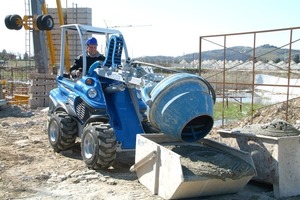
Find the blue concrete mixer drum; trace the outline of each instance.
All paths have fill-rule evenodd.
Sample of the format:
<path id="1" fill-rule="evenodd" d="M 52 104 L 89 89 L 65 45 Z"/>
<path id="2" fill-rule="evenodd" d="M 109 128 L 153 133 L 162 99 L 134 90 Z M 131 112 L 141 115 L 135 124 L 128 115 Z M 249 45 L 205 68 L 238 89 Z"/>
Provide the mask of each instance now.
<path id="1" fill-rule="evenodd" d="M 213 105 L 215 102 L 215 94 L 209 83 L 201 77 L 196 75 L 185 73 L 180 73 L 171 75 L 160 82 L 151 90 L 149 92 L 149 87 L 144 89 L 143 97 L 146 103 L 148 101 L 148 115 L 150 123 L 155 127 L 159 129 L 164 133 L 181 139 L 182 141 L 189 142 L 194 142 L 204 137 L 209 133 L 213 126 L 214 121 L 213 118 Z"/>

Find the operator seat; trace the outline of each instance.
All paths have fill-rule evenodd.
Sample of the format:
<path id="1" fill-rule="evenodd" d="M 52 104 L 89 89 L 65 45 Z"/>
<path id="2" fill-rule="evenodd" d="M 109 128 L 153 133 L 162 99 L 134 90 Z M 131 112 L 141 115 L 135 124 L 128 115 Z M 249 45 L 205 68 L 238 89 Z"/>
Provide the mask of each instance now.
<path id="1" fill-rule="evenodd" d="M 109 40 L 109 42 L 107 48 L 106 55 L 105 59 L 103 63 L 103 66 L 115 68 L 121 65 L 121 59 L 123 47 L 124 42 L 123 37 L 122 35 L 118 36 L 116 35 L 112 35 Z"/>
<path id="2" fill-rule="evenodd" d="M 92 74 L 95 69 L 101 66 L 111 68 L 109 67 L 116 68 L 121 65 L 121 61 L 123 46 L 124 42 L 123 37 L 122 35 L 118 36 L 116 35 L 112 35 L 110 38 L 107 46 L 105 60 L 101 63 L 100 61 L 96 61 L 91 65 L 89 69 L 88 74 Z"/>

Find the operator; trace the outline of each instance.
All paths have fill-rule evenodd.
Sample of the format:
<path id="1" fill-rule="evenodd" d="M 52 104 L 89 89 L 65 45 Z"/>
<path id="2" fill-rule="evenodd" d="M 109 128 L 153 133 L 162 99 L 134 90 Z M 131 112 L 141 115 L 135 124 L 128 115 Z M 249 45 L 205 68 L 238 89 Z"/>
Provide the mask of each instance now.
<path id="1" fill-rule="evenodd" d="M 105 56 L 99 53 L 97 49 L 98 43 L 96 38 L 92 37 L 86 41 L 86 64 L 87 68 L 86 71 L 87 73 L 89 69 L 92 64 L 96 61 L 103 61 L 105 60 Z M 81 54 L 75 59 L 73 64 L 70 69 L 71 75 L 73 78 L 80 77 L 82 72 L 83 64 L 83 55 Z"/>

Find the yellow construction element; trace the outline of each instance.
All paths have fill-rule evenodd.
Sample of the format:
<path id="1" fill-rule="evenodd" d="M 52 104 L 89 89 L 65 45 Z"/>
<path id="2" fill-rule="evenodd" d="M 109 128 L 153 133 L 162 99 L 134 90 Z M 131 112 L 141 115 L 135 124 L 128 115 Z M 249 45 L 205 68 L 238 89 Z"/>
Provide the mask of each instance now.
<path id="1" fill-rule="evenodd" d="M 0 99 L 5 99 L 5 96 L 3 92 L 3 87 L 2 86 L 6 84 L 6 81 L 4 80 L 0 80 Z"/>
<path id="2" fill-rule="evenodd" d="M 0 85 L 5 85 L 6 84 L 6 80 L 0 80 Z"/>
<path id="3" fill-rule="evenodd" d="M 18 104 L 16 105 L 23 104 L 28 104 L 29 100 L 29 95 L 15 94 L 12 100 L 7 102 L 7 103 L 11 105 L 15 105 Z"/>
<path id="4" fill-rule="evenodd" d="M 23 18 L 23 21 L 22 22 L 25 30 L 37 30 L 35 31 L 39 30 L 35 22 L 36 22 L 36 17 L 37 17 L 36 15 L 32 16 L 25 15 Z"/>
<path id="5" fill-rule="evenodd" d="M 66 40 L 65 47 L 65 57 L 66 71 L 69 71 L 70 69 L 69 51 L 68 50 L 68 36 L 66 33 L 66 38 L 65 42 Z M 58 16 L 60 25 L 64 25 L 64 19 L 63 15 L 62 8 L 60 0 L 56 0 L 57 6 Z"/>

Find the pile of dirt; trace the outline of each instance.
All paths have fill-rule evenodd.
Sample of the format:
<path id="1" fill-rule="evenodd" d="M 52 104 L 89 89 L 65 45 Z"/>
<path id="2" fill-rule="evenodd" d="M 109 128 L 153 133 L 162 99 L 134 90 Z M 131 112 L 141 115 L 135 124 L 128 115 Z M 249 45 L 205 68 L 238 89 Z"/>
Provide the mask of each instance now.
<path id="1" fill-rule="evenodd" d="M 262 108 L 257 110 L 254 112 L 253 117 L 248 117 L 239 121 L 235 122 L 225 125 L 226 128 L 231 128 L 241 126 L 241 127 L 252 124 L 265 124 L 270 123 L 275 120 L 283 120 L 288 122 L 288 123 L 298 127 L 299 122 L 300 118 L 300 98 L 295 98 L 297 99 L 290 100 L 288 103 L 284 102 L 269 106 L 266 106 Z"/>
<path id="2" fill-rule="evenodd" d="M 143 185 L 139 184 L 135 173 L 131 173 L 129 169 L 134 163 L 134 152 L 122 153 L 118 154 L 116 163 L 110 169 L 97 171 L 88 169 L 82 160 L 80 149 L 77 144 L 73 149 L 59 153 L 55 153 L 49 145 L 46 125 L 47 119 L 47 109 L 40 109 L 32 110 L 26 107 L 18 106 L 2 106 L 0 112 L 0 195 L 0 199 L 86 199 L 162 199 L 150 193 Z"/>
<path id="3" fill-rule="evenodd" d="M 274 121 L 284 121 L 289 124 L 293 126 L 296 129 L 300 129 L 300 98 L 295 98 L 295 99 L 288 101 L 288 104 L 285 102 L 263 107 L 253 112 L 253 117 L 250 116 L 240 120 L 231 122 L 222 126 L 214 127 L 210 133 L 207 137 L 218 141 L 219 134 L 218 136 L 217 131 L 217 130 L 221 129 L 226 130 L 231 130 L 235 128 L 244 128 L 247 126 L 255 124 L 264 125 L 270 124 Z"/>

